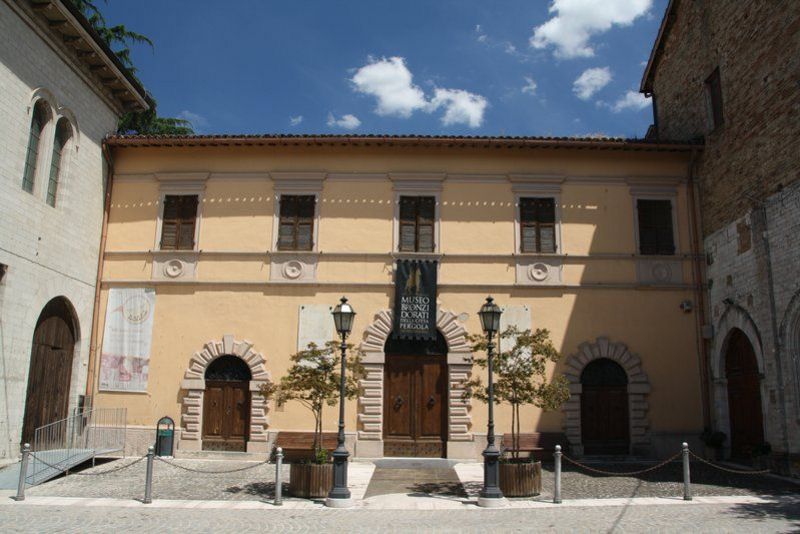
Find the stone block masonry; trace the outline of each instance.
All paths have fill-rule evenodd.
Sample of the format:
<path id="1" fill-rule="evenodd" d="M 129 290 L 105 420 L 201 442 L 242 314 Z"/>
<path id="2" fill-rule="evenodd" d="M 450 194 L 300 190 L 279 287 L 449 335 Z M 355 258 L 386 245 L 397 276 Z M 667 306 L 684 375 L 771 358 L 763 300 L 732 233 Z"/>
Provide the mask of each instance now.
<path id="1" fill-rule="evenodd" d="M 3 89 L 0 104 L 0 263 L 8 266 L 0 291 L 0 459 L 17 457 L 24 412 L 33 332 L 40 312 L 48 301 L 59 296 L 65 297 L 73 306 L 79 324 L 70 391 L 70 408 L 76 405 L 78 396 L 84 392 L 92 317 L 92 311 L 102 218 L 105 175 L 101 147 L 103 137 L 115 129 L 116 115 L 106 102 L 77 72 L 55 45 L 46 41 L 34 28 L 34 23 L 5 0 L 0 0 L 0 84 Z M 41 136 L 39 168 L 33 194 L 23 191 L 21 187 L 34 99 L 44 97 L 55 113 L 73 116 L 77 133 L 68 144 L 54 208 L 46 203 L 47 180 L 55 121 L 51 119 Z"/>

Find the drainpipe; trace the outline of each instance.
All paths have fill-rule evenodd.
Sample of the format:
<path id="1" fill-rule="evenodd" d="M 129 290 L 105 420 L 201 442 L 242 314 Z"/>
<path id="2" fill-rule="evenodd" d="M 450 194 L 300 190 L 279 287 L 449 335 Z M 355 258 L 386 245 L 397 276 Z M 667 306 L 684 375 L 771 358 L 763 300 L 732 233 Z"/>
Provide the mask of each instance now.
<path id="1" fill-rule="evenodd" d="M 108 173 L 104 203 L 102 226 L 95 288 L 89 356 L 86 387 L 86 399 L 91 402 L 91 407 L 95 406 L 93 396 L 98 354 L 97 345 L 99 321 L 101 289 L 101 283 L 103 275 L 105 249 L 106 245 L 108 224 L 114 174 L 113 158 L 106 140 L 104 139 L 101 144 L 103 156 L 108 167 Z"/>
<path id="2" fill-rule="evenodd" d="M 784 390 L 784 383 L 781 358 L 782 349 L 777 322 L 777 310 L 775 298 L 774 279 L 769 238 L 768 221 L 765 201 L 759 201 L 759 206 L 757 210 L 762 221 L 763 229 L 760 234 L 765 253 L 766 270 L 768 286 L 768 294 L 770 309 L 770 319 L 773 342 L 773 354 L 775 358 L 777 386 L 782 426 L 782 439 L 787 459 L 786 465 L 788 469 L 788 456 L 790 452 L 790 445 L 788 435 L 788 418 Z"/>
<path id="3" fill-rule="evenodd" d="M 699 223 L 698 206 L 695 196 L 695 189 L 697 185 L 694 179 L 694 169 L 698 155 L 698 150 L 693 147 L 691 154 L 687 172 L 688 176 L 687 192 L 689 208 L 692 264 L 692 286 L 697 304 L 696 308 L 697 312 L 695 320 L 698 361 L 701 385 L 701 396 L 703 420 L 704 427 L 711 428 L 710 396 L 709 392 L 710 382 L 708 344 L 703 336 L 703 328 L 706 322 L 705 287 L 704 272 L 702 262 L 704 256 L 700 252 Z"/>

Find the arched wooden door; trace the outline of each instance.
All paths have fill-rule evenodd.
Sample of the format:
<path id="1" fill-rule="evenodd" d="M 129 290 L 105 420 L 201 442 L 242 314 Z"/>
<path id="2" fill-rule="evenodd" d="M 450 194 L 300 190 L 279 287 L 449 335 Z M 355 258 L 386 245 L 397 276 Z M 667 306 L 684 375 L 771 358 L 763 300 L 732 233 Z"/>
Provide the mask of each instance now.
<path id="1" fill-rule="evenodd" d="M 593 361 L 586 366 L 581 375 L 582 392 L 581 397 L 581 437 L 585 454 L 629 454 L 629 418 L 628 409 L 627 374 L 620 365 L 610 359 L 602 358 Z"/>
<path id="2" fill-rule="evenodd" d="M 203 403 L 203 425 L 202 448 L 206 450 L 229 451 L 245 451 L 249 435 L 248 431 L 250 424 L 250 399 L 249 382 L 251 378 L 250 369 L 242 359 L 235 356 L 222 356 L 212 362 L 206 370 L 205 379 L 206 386 Z"/>
<path id="3" fill-rule="evenodd" d="M 67 417 L 68 412 L 74 348 L 76 337 L 76 328 L 71 306 L 64 298 L 60 297 L 50 301 L 43 309 L 37 322 L 33 337 L 22 436 L 22 443 L 33 443 L 36 429 Z"/>
<path id="4" fill-rule="evenodd" d="M 740 330 L 734 328 L 729 337 L 725 359 L 725 370 L 727 382 L 728 404 L 729 412 L 731 456 L 742 458 L 751 458 L 753 450 L 764 442 L 762 409 L 760 390 L 760 376 L 756 357 L 752 346 L 746 335 Z"/>

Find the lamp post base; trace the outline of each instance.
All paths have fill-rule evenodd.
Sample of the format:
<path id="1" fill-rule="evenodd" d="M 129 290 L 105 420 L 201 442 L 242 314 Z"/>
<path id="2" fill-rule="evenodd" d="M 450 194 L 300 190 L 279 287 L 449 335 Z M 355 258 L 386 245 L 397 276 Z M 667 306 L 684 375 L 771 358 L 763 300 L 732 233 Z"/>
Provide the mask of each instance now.
<path id="1" fill-rule="evenodd" d="M 477 506 L 484 508 L 499 508 L 508 507 L 509 503 L 507 499 L 503 497 L 497 498 L 478 497 Z"/>
<path id="2" fill-rule="evenodd" d="M 332 508 L 349 508 L 353 507 L 354 503 L 353 498 L 334 498 L 328 497 L 325 501 L 325 506 Z"/>

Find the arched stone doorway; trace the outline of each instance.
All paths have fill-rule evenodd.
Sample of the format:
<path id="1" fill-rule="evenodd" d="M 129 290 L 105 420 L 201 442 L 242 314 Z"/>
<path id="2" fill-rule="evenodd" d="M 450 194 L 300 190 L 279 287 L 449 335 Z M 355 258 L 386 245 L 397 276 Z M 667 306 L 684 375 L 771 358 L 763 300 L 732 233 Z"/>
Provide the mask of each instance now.
<path id="1" fill-rule="evenodd" d="M 582 392 L 581 397 L 581 437 L 585 454 L 627 454 L 629 450 L 628 380 L 624 369 L 617 363 L 607 358 L 600 358 L 589 363 L 581 373 Z"/>
<path id="2" fill-rule="evenodd" d="M 437 339 L 428 341 L 388 339 L 384 348 L 386 358 L 384 380 L 385 387 L 383 436 L 385 456 L 428 457 L 446 457 L 447 427 L 447 344 L 443 335 L 437 331 Z"/>
<path id="3" fill-rule="evenodd" d="M 241 360 L 247 367 L 250 376 L 245 394 L 247 408 L 238 408 L 248 412 L 249 418 L 244 439 L 246 452 L 267 452 L 267 404 L 260 392 L 260 388 L 270 377 L 265 367 L 265 361 L 263 355 L 253 350 L 253 344 L 245 340 L 236 340 L 233 335 L 226 335 L 220 340 L 213 340 L 206 343 L 203 348 L 192 356 L 182 382 L 182 425 L 179 444 L 179 450 L 198 450 L 205 449 L 204 437 L 205 427 L 207 381 L 212 382 L 223 381 L 227 378 L 233 378 L 232 382 L 242 382 L 241 378 L 247 376 L 242 369 L 230 364 L 229 358 Z M 239 402 L 234 391 L 234 400 L 231 405 L 233 411 Z M 215 365 L 218 360 L 222 361 Z"/>
<path id="4" fill-rule="evenodd" d="M 64 418 L 68 417 L 70 388 L 72 376 L 75 344 L 79 337 L 78 322 L 72 306 L 65 297 L 57 297 L 48 302 L 44 307 L 37 321 L 33 335 L 22 436 L 22 443 L 33 443 L 36 429 Z"/>
<path id="5" fill-rule="evenodd" d="M 584 418 L 582 414 L 584 406 L 583 396 L 584 388 L 582 381 L 583 372 L 591 363 L 601 359 L 607 359 L 617 364 L 625 373 L 627 380 L 626 392 L 628 416 L 627 420 L 628 430 L 628 448 L 622 453 L 651 454 L 651 442 L 648 415 L 648 398 L 651 388 L 648 376 L 643 370 L 641 358 L 637 354 L 630 352 L 625 343 L 615 343 L 604 337 L 598 337 L 594 343 L 582 343 L 577 353 L 571 355 L 567 358 L 564 373 L 569 382 L 570 399 L 561 406 L 564 413 L 564 429 L 573 454 L 577 456 L 585 454 L 582 429 Z M 589 371 L 593 376 L 595 371 Z"/>
<path id="6" fill-rule="evenodd" d="M 728 335 L 725 356 L 725 376 L 727 384 L 731 456 L 741 458 L 750 458 L 754 450 L 764 442 L 763 419 L 760 386 L 760 375 L 757 361 L 753 347 L 748 338 L 741 330 L 734 328 Z"/>
<path id="7" fill-rule="evenodd" d="M 391 310 L 381 310 L 375 315 L 374 320 L 364 331 L 364 338 L 360 347 L 363 353 L 363 362 L 366 374 L 361 383 L 362 393 L 359 398 L 358 413 L 359 422 L 356 454 L 361 457 L 384 457 L 384 415 L 387 350 L 395 350 L 392 343 L 387 344 L 392 333 L 393 315 Z M 445 446 L 447 458 L 469 458 L 474 456 L 473 437 L 471 431 L 470 401 L 463 399 L 463 384 L 470 378 L 472 367 L 472 356 L 466 336 L 467 332 L 455 314 L 440 308 L 437 313 L 437 328 L 445 342 L 447 350 L 445 358 L 446 410 Z"/>
<path id="8" fill-rule="evenodd" d="M 204 450 L 245 451 L 250 417 L 249 402 L 249 385 L 252 375 L 245 362 L 236 356 L 224 355 L 213 361 L 205 371 L 205 382 L 202 441 Z"/>

